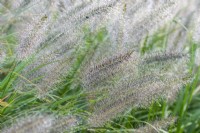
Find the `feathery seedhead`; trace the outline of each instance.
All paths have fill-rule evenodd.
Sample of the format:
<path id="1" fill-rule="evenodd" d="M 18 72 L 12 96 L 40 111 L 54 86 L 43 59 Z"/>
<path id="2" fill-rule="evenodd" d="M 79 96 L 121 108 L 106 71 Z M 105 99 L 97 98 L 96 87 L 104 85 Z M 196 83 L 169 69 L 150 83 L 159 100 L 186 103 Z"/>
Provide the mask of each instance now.
<path id="1" fill-rule="evenodd" d="M 183 70 L 182 72 L 187 73 L 186 71 L 187 69 L 187 64 L 189 59 L 188 54 L 187 54 L 180 52 L 164 52 L 158 53 L 160 52 L 156 52 L 152 54 L 148 54 L 143 57 L 141 57 L 141 60 L 139 64 L 138 65 L 140 73 L 140 75 L 147 74 L 155 73 L 159 74 L 159 73 L 163 75 L 166 74 L 181 73 L 176 69 Z"/>
<path id="2" fill-rule="evenodd" d="M 126 63 L 126 62 L 132 58 L 131 56 L 133 52 L 134 51 L 130 51 L 130 52 L 123 53 L 115 56 L 111 58 L 105 59 L 100 63 L 91 67 L 87 70 L 85 74 L 83 74 L 84 86 L 89 89 L 90 88 L 94 87 L 95 85 L 99 84 L 104 80 L 110 77 L 110 76 L 114 76 L 115 74 L 121 70 L 122 70 L 122 64 Z"/>
<path id="3" fill-rule="evenodd" d="M 64 132 L 66 131 L 71 132 L 75 126 L 76 127 L 79 123 L 79 119 L 75 116 L 71 115 L 64 117 L 60 117 L 62 116 L 57 117 L 52 115 L 39 115 L 35 116 L 26 116 L 25 118 L 19 119 L 18 118 L 17 123 L 13 124 L 12 126 L 8 128 L 8 127 L 3 130 L 3 133 L 49 133 L 60 132 Z"/>
<path id="4" fill-rule="evenodd" d="M 168 127 L 176 122 L 176 118 L 174 117 L 171 117 L 161 120 L 154 121 L 153 123 L 147 123 L 146 125 L 135 130 L 134 129 L 134 133 L 157 133 L 161 131 L 161 129 L 163 130 L 168 128 Z"/>
<path id="5" fill-rule="evenodd" d="M 118 84 L 117 82 L 114 88 L 108 88 L 108 96 L 106 97 L 95 105 L 94 109 L 94 113 L 92 115 L 89 119 L 89 123 L 90 125 L 95 127 L 97 126 L 101 126 L 106 122 L 113 118 L 114 118 L 119 114 L 123 112 L 127 109 L 131 107 L 142 108 L 147 108 L 154 102 L 159 100 L 164 99 L 169 102 L 173 102 L 176 98 L 178 94 L 181 87 L 186 83 L 190 81 L 191 80 L 187 78 L 186 79 L 184 75 L 185 74 L 181 75 L 177 72 L 175 76 L 168 73 L 172 70 L 167 70 L 167 69 L 161 72 L 162 73 L 156 72 L 158 69 L 155 65 L 155 70 L 156 70 L 155 72 L 151 70 L 150 75 L 144 75 L 146 73 L 141 73 L 142 75 L 140 75 L 133 80 L 132 81 L 129 77 L 125 80 L 120 80 Z M 181 54 L 163 54 L 162 56 L 158 55 L 157 54 L 156 59 L 154 55 L 152 58 L 148 58 L 147 62 L 149 63 L 155 61 L 159 63 L 160 62 L 166 61 L 166 59 L 176 60 L 175 63 L 179 62 L 180 60 L 179 58 L 183 59 L 181 58 L 185 57 Z M 174 62 L 167 62 L 171 65 L 174 65 Z M 164 58 L 164 55 L 168 57 Z M 186 65 L 181 63 L 180 65 Z M 141 65 L 139 65 L 139 71 Z M 148 67 L 147 70 L 144 70 L 148 72 Z"/>
<path id="6" fill-rule="evenodd" d="M 173 1 L 167 1 L 166 3 L 162 4 L 158 4 L 156 8 L 155 9 L 150 11 L 146 9 L 146 10 L 140 12 L 136 12 L 134 15 L 136 16 L 132 18 L 127 17 L 126 20 L 127 20 L 126 23 L 125 28 L 127 28 L 126 30 L 125 39 L 126 37 L 125 42 L 127 44 L 134 44 L 137 46 L 143 38 L 147 33 L 151 33 L 156 30 L 156 29 L 162 25 L 163 25 L 168 21 L 172 19 L 175 14 L 172 12 L 175 7 L 176 7 L 176 3 Z M 131 22 L 131 26 L 130 24 Z"/>
<path id="7" fill-rule="evenodd" d="M 42 14 L 37 18 L 33 19 L 33 23 L 29 24 L 27 27 L 27 31 L 23 33 L 22 37 L 21 42 L 17 50 L 16 50 L 18 54 L 17 57 L 21 60 L 25 59 L 36 53 L 42 42 L 45 41 L 46 37 L 46 35 L 45 35 L 47 31 L 49 24 L 51 20 L 46 14 Z"/>
<path id="8" fill-rule="evenodd" d="M 26 132 L 33 133 L 46 133 L 50 132 L 50 128 L 52 127 L 54 119 L 52 116 L 47 116 L 41 115 L 39 116 L 29 116 L 19 120 L 9 128 L 5 128 L 3 131 L 3 133 L 28 133 Z"/>
<path id="9" fill-rule="evenodd" d="M 1 64 L 4 60 L 6 56 L 6 54 L 4 46 L 0 43 L 0 62 Z"/>
<path id="10" fill-rule="evenodd" d="M 200 49 L 199 47 L 196 51 L 195 59 L 195 63 L 199 66 L 200 66 Z"/>
<path id="11" fill-rule="evenodd" d="M 75 116 L 71 115 L 61 118 L 57 118 L 53 125 L 52 124 L 51 132 L 65 132 L 65 131 L 69 132 L 73 132 L 73 128 L 74 128 L 79 125 L 80 120 Z"/>
<path id="12" fill-rule="evenodd" d="M 143 65 L 157 62 L 159 63 L 160 62 L 164 62 L 164 63 L 173 60 L 171 61 L 176 61 L 183 58 L 187 56 L 188 55 L 183 53 L 177 52 L 164 52 L 159 53 L 152 53 L 154 54 L 149 56 L 148 54 L 146 57 L 145 56 L 141 64 Z"/>
<path id="13" fill-rule="evenodd" d="M 152 82 L 152 83 L 141 86 L 139 83 L 137 88 L 137 86 L 136 86 L 131 89 L 127 88 L 123 88 L 123 90 L 113 90 L 112 94 L 107 97 L 109 98 L 105 98 L 96 105 L 93 113 L 89 118 L 89 125 L 93 126 L 91 127 L 96 127 L 101 126 L 106 122 L 114 118 L 118 115 L 122 113 L 128 109 L 132 107 L 146 108 L 150 106 L 149 105 L 155 101 L 159 100 L 160 98 L 164 97 L 167 87 L 164 83 L 160 82 L 156 81 L 158 82 Z"/>
<path id="14" fill-rule="evenodd" d="M 199 43 L 200 41 L 200 10 L 199 10 L 197 11 L 196 11 L 194 16 L 193 19 L 194 28 L 193 33 L 193 39 L 195 43 Z"/>

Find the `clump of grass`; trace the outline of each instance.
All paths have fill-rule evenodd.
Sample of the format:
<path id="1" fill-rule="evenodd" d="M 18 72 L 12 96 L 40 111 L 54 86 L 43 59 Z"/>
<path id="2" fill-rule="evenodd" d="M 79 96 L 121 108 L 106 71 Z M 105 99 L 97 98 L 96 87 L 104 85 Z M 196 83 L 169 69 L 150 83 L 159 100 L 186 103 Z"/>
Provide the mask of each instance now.
<path id="1" fill-rule="evenodd" d="M 0 44 L 7 44 L 1 48 L 0 55 L 1 64 L 0 101 L 0 128 L 5 132 L 99 132 L 104 132 L 109 131 L 118 132 L 122 131 L 149 132 L 156 132 L 162 128 L 167 130 L 169 126 L 174 123 L 174 116 L 177 117 L 177 125 L 169 129 L 170 132 L 175 132 L 179 133 L 190 130 L 194 132 L 199 130 L 199 123 L 198 113 L 199 106 L 198 103 L 199 69 L 196 62 L 195 57 L 198 53 L 198 41 L 194 40 L 195 33 L 190 32 L 190 27 L 182 23 L 175 18 L 176 25 L 180 25 L 180 30 L 173 29 L 173 27 L 164 25 L 171 21 L 182 9 L 180 5 L 180 1 L 169 0 L 156 2 L 151 0 L 133 1 L 114 0 L 106 1 L 90 1 L 86 0 L 80 1 L 61 0 L 57 1 L 21 1 L 13 2 L 7 1 L 1 1 L 0 13 L 4 13 L 1 26 L 7 26 L 0 31 L 4 34 L 0 38 Z M 151 127 L 147 125 L 141 128 L 137 128 L 141 121 L 154 121 L 158 118 L 162 120 L 153 123 Z M 188 32 L 188 38 L 186 42 L 182 41 L 183 37 L 186 33 L 182 36 L 178 35 L 184 30 Z M 178 44 L 184 45 L 175 50 L 174 44 L 168 44 L 171 42 L 177 42 L 178 39 Z M 176 40 L 169 41 L 175 30 L 178 37 L 174 37 Z M 20 40 L 18 42 L 12 38 L 13 36 Z M 16 48 L 10 44 L 18 43 Z M 16 123 L 11 127 L 7 126 L 12 123 Z M 191 114 L 192 120 L 187 119 Z M 174 47 L 174 51 L 168 49 Z M 44 113 L 48 115 L 37 115 Z M 20 34 L 13 34 L 18 31 Z M 156 31 L 161 27 L 161 31 Z M 192 4 L 197 2 L 194 0 Z M 24 117 L 25 113 L 28 117 Z"/>

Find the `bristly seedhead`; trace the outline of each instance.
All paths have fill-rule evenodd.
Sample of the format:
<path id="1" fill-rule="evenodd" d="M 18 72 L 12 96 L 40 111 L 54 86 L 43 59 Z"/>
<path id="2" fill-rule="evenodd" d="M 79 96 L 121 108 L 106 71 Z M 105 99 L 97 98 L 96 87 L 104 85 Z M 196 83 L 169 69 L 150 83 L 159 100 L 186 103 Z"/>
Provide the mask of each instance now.
<path id="1" fill-rule="evenodd" d="M 158 62 L 162 62 L 164 63 L 170 61 L 176 61 L 183 58 L 187 56 L 188 55 L 180 52 L 163 52 L 165 53 L 161 52 L 163 53 L 159 52 L 161 53 L 153 53 L 153 55 L 148 55 L 145 57 L 144 58 L 142 62 L 142 65 L 154 63 Z"/>
<path id="2" fill-rule="evenodd" d="M 196 51 L 195 60 L 196 65 L 199 66 L 200 66 L 200 49 L 199 47 Z"/>
<path id="3" fill-rule="evenodd" d="M 193 24 L 192 27 L 194 24 L 193 31 L 193 39 L 195 43 L 199 43 L 200 41 L 200 10 L 199 10 L 197 11 L 196 11 L 194 16 L 192 20 L 193 21 L 192 24 Z"/>
<path id="4" fill-rule="evenodd" d="M 130 67 L 129 73 L 127 73 L 126 78 L 116 81 L 115 82 L 114 87 L 110 86 L 105 86 L 106 90 L 107 96 L 95 104 L 94 111 L 89 118 L 89 124 L 94 127 L 103 126 L 104 123 L 114 118 L 119 114 L 125 111 L 130 107 L 141 108 L 147 108 L 154 102 L 165 99 L 169 103 L 173 103 L 178 95 L 179 91 L 186 83 L 190 82 L 190 78 L 187 75 L 187 71 L 185 71 L 187 64 L 187 55 L 182 53 L 173 53 L 162 53 L 156 54 L 149 56 L 144 57 L 141 61 L 138 61 L 137 67 L 132 67 L 128 65 L 124 65 L 127 67 Z M 178 68 L 182 73 L 175 69 L 177 69 Z M 139 69 L 135 70 L 130 71 L 132 69 Z M 153 66 L 149 64 L 154 64 Z M 133 74 L 130 73 L 133 72 Z"/>
<path id="5" fill-rule="evenodd" d="M 88 68 L 87 69 L 85 73 L 83 75 L 83 83 L 87 90 L 91 88 L 95 89 L 95 85 L 96 87 L 99 83 L 100 85 L 102 81 L 111 77 L 118 73 L 119 71 L 123 71 L 123 65 L 130 60 L 135 57 L 132 56 L 133 51 L 131 51 L 124 53 L 120 53 L 120 54 L 110 58 L 106 59 L 105 59 L 98 64 L 95 65 L 93 62 L 94 65 Z"/>
<path id="6" fill-rule="evenodd" d="M 142 11 L 140 11 L 140 8 L 136 13 L 132 14 L 135 16 L 133 17 L 126 17 L 126 21 L 125 26 L 126 30 L 125 35 L 125 44 L 129 44 L 133 45 L 134 44 L 137 46 L 147 33 L 151 33 L 163 25 L 168 21 L 172 19 L 174 15 L 175 15 L 173 11 L 176 7 L 176 2 L 174 1 L 168 1 L 163 4 L 158 4 L 154 10 L 152 10 L 144 9 L 144 12 L 141 8 Z"/>
<path id="7" fill-rule="evenodd" d="M 0 43 L 0 62 L 1 64 L 4 60 L 6 56 L 5 46 L 4 48 L 3 44 Z"/>
<path id="8" fill-rule="evenodd" d="M 65 131 L 69 132 L 73 132 L 74 129 L 73 128 L 77 127 L 80 123 L 80 119 L 79 121 L 78 117 L 71 115 L 61 118 L 57 118 L 56 123 L 55 121 L 52 127 L 51 132 L 65 132 Z"/>
<path id="9" fill-rule="evenodd" d="M 134 129 L 134 133 L 157 133 L 162 131 L 166 129 L 172 125 L 176 122 L 176 118 L 174 117 L 170 117 L 162 120 L 158 120 L 151 123 L 146 123 L 146 125 L 135 130 Z"/>
<path id="10" fill-rule="evenodd" d="M 143 57 L 141 57 L 141 60 L 138 66 L 139 66 L 140 72 L 142 74 L 154 73 L 163 74 L 163 75 L 168 73 L 169 74 L 173 74 L 173 71 L 175 74 L 175 70 L 177 74 L 178 72 L 178 68 L 184 71 L 181 71 L 185 73 L 186 73 L 188 60 L 189 60 L 188 54 L 186 54 L 182 52 L 171 52 L 165 51 L 167 52 L 155 52 L 152 54 L 147 54 Z"/>
<path id="11" fill-rule="evenodd" d="M 10 127 L 8 129 L 8 127 L 3 130 L 3 133 L 28 133 L 26 132 L 33 133 L 46 133 L 50 132 L 50 130 L 53 124 L 54 120 L 55 119 L 51 116 L 47 116 L 41 115 L 39 116 L 28 116 L 22 119 L 17 120 L 17 122 Z"/>
<path id="12" fill-rule="evenodd" d="M 25 118 L 17 119 L 17 123 L 16 121 L 15 124 L 11 125 L 11 127 L 6 127 L 3 131 L 3 133 L 49 133 L 60 132 L 64 132 L 66 131 L 70 132 L 72 131 L 74 127 L 78 126 L 79 122 L 79 119 L 75 116 L 71 115 L 64 117 L 60 117 L 62 116 L 57 117 L 52 115 L 37 115 L 35 116 L 26 116 Z"/>
<path id="13" fill-rule="evenodd" d="M 41 42 L 42 44 L 45 40 L 47 36 L 46 36 L 48 28 L 50 25 L 50 21 L 52 21 L 50 17 L 45 14 L 41 14 L 43 15 L 37 16 L 37 18 L 33 19 L 33 23 L 28 24 L 26 31 L 23 31 L 22 35 L 21 36 L 21 41 L 19 46 L 17 50 L 16 50 L 18 54 L 17 57 L 20 61 L 21 60 L 25 59 L 36 53 L 38 49 L 38 47 L 41 47 Z"/>
<path id="14" fill-rule="evenodd" d="M 177 97 L 173 95 L 177 95 L 179 88 L 175 88 L 176 83 L 169 83 L 173 81 L 168 82 L 160 80 L 161 77 L 156 79 L 154 76 L 147 76 L 140 79 L 138 79 L 134 82 L 124 83 L 124 85 L 118 88 L 112 89 L 112 92 L 105 98 L 96 104 L 94 108 L 94 112 L 92 114 L 89 118 L 89 125 L 93 127 L 103 126 L 106 122 L 112 119 L 117 117 L 120 114 L 124 112 L 128 109 L 132 107 L 137 108 L 148 108 L 152 103 L 161 99 L 164 99 L 170 102 L 175 97 Z M 174 92 L 177 91 L 176 93 Z"/>

